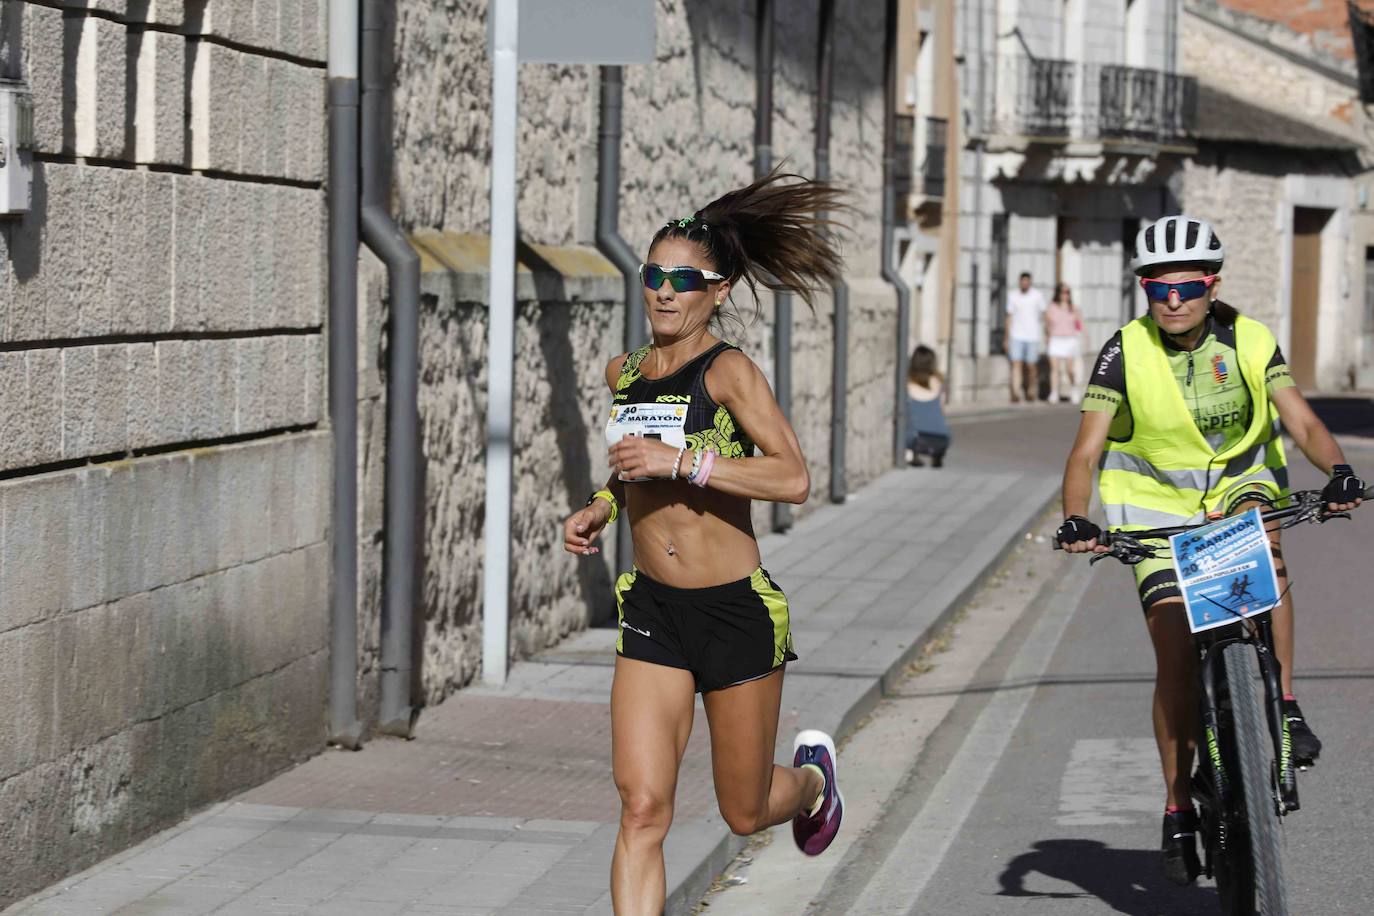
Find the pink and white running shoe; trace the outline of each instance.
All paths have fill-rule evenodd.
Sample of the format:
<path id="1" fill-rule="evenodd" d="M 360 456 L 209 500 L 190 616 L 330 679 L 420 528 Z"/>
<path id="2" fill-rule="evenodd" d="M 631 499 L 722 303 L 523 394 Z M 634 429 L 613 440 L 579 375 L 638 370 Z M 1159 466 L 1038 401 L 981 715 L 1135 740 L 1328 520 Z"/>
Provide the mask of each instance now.
<path id="1" fill-rule="evenodd" d="M 836 779 L 836 753 L 832 737 L 818 730 L 802 730 L 794 741 L 794 768 L 809 764 L 819 767 L 824 774 L 825 782 L 821 803 L 814 813 L 802 812 L 795 817 L 793 823 L 793 835 L 798 848 L 807 855 L 814 856 L 824 852 L 837 834 L 843 815 L 843 798 Z"/>

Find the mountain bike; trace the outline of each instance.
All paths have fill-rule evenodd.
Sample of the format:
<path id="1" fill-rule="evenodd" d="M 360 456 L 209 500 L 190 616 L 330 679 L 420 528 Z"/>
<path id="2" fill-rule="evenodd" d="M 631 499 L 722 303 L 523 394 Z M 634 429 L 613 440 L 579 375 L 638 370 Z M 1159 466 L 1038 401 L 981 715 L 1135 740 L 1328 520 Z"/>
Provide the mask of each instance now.
<path id="1" fill-rule="evenodd" d="M 1225 916 L 1288 916 L 1279 819 L 1300 808 L 1288 727 L 1283 713 L 1280 665 L 1274 651 L 1271 608 L 1193 635 L 1199 659 L 1200 699 L 1202 729 L 1198 765 L 1192 779 L 1192 794 L 1198 810 L 1204 852 L 1202 873 L 1216 882 Z M 1229 503 L 1227 516 L 1242 504 L 1266 506 L 1260 514 L 1267 530 L 1350 517 L 1348 513 L 1327 513 L 1321 491 L 1307 489 L 1276 500 L 1260 493 L 1243 493 Z M 1105 532 L 1099 542 L 1110 550 L 1092 555 L 1091 563 L 1111 557 L 1129 565 L 1168 554 L 1168 538 L 1204 526 L 1190 525 L 1141 531 Z M 1262 700 L 1254 690 L 1257 671 L 1262 689 Z"/>

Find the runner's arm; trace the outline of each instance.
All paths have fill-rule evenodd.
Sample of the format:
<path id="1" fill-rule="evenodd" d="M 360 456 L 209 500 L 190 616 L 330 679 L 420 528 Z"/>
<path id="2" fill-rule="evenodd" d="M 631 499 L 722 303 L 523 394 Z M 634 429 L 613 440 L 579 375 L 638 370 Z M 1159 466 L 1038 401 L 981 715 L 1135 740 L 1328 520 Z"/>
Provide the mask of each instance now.
<path id="1" fill-rule="evenodd" d="M 706 375 L 707 387 L 713 399 L 728 410 L 761 453 L 756 457 L 716 460 L 707 487 L 732 495 L 777 502 L 804 503 L 810 492 L 809 472 L 795 432 L 778 405 L 765 377 L 752 360 L 739 351 L 727 351 L 714 361 Z"/>
<path id="2" fill-rule="evenodd" d="M 564 522 L 564 550 L 576 555 L 591 556 L 601 551 L 593 542 L 600 537 L 611 517 L 612 509 L 610 503 L 603 499 L 592 499 L 587 505 L 576 509 Z M 626 507 L 625 484 L 613 473 L 602 488 L 611 493 L 619 507 Z M 621 355 L 611 360 L 606 369 L 606 380 L 609 388 L 614 393 L 620 371 L 627 355 Z"/>
<path id="3" fill-rule="evenodd" d="M 607 385 L 612 394 L 615 394 L 620 374 L 630 354 L 626 353 L 612 358 L 605 369 L 605 376 Z M 618 475 L 612 472 L 603 488 L 612 493 L 620 507 L 626 507 L 626 495 L 625 482 L 618 480 Z"/>

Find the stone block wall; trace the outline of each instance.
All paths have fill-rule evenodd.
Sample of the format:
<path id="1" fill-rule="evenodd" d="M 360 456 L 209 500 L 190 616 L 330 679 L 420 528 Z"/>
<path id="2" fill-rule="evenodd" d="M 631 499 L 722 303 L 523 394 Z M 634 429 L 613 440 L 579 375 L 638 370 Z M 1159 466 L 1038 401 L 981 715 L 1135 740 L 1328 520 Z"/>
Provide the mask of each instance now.
<path id="1" fill-rule="evenodd" d="M 475 677 L 480 663 L 485 302 L 490 83 L 484 33 L 487 0 L 461 0 L 443 5 L 405 0 L 398 7 L 395 139 L 397 213 L 422 253 L 425 269 L 421 361 L 421 408 L 426 460 L 424 610 L 421 673 L 423 700 L 432 704 Z M 555 286 L 578 294 L 521 293 L 517 336 L 516 535 L 511 647 L 516 658 L 537 652 L 610 609 L 611 556 L 589 565 L 560 553 L 560 521 L 604 478 L 605 363 L 622 350 L 623 284 L 594 252 L 599 73 L 588 66 L 526 65 L 521 67 L 517 178 L 520 237 L 552 265 Z M 749 0 L 659 0 L 655 63 L 626 67 L 620 206 L 621 233 L 641 252 L 659 225 L 753 179 L 755 4 Z M 883 7 L 863 0 L 841 0 L 837 15 L 832 166 L 834 178 L 852 191 L 853 212 L 843 217 L 851 309 L 847 483 L 852 491 L 891 466 L 896 307 L 894 291 L 880 280 Z M 774 159 L 803 174 L 813 173 L 818 0 L 786 0 L 777 9 Z M 829 290 L 821 290 L 812 309 L 794 299 L 793 420 L 812 474 L 812 506 L 826 499 L 829 491 L 833 306 Z M 364 455 L 361 643 L 364 711 L 376 706 L 366 674 L 376 667 L 376 624 L 380 581 L 384 382 L 378 368 L 362 383 Z M 773 299 L 764 290 L 757 322 L 752 297 L 739 290 L 734 302 L 747 321 L 722 328 L 772 378 Z M 385 274 L 369 261 L 363 268 L 364 350 L 384 349 Z M 769 531 L 769 509 L 761 504 L 754 513 L 759 533 Z"/>
<path id="2" fill-rule="evenodd" d="M 328 624 L 329 439 L 324 402 L 323 13 L 315 0 L 67 2 L 3 1 L 0 52 L 0 71 L 26 80 L 33 91 L 37 140 L 30 213 L 0 221 L 0 691 L 0 846 L 0 906 L 167 826 L 196 808 L 265 779 L 323 746 Z"/>

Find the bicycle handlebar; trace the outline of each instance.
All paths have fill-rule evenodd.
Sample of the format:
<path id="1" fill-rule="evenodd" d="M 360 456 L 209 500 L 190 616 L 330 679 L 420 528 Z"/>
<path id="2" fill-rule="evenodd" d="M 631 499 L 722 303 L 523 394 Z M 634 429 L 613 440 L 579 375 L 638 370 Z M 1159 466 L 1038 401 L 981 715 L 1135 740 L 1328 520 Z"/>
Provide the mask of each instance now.
<path id="1" fill-rule="evenodd" d="M 1110 557 L 1129 565 L 1137 564 L 1144 559 L 1158 556 L 1157 551 L 1163 550 L 1163 546 L 1151 546 L 1140 542 L 1166 540 L 1171 537 L 1214 523 L 1210 520 L 1204 523 L 1136 531 L 1104 531 L 1098 543 L 1111 549 L 1107 552 L 1090 554 L 1092 563 Z M 1272 507 L 1277 502 L 1291 500 L 1293 504 L 1282 508 L 1273 508 L 1260 514 L 1263 522 L 1279 521 L 1282 529 L 1305 523 L 1321 524 L 1335 518 L 1350 518 L 1349 512 L 1329 512 L 1325 509 L 1326 501 L 1321 490 L 1294 491 L 1279 501 L 1260 499 L 1245 500 L 1265 502 Z M 1364 491 L 1363 499 L 1374 498 L 1374 485 Z M 1052 549 L 1063 550 L 1062 546 L 1056 538 Z"/>

